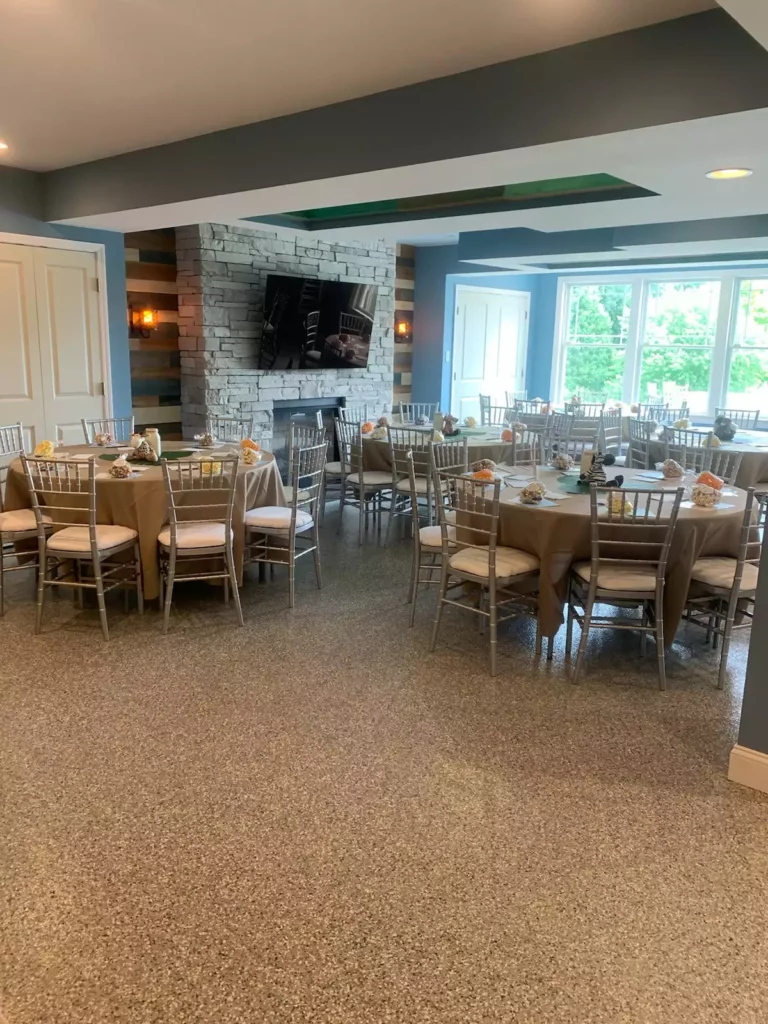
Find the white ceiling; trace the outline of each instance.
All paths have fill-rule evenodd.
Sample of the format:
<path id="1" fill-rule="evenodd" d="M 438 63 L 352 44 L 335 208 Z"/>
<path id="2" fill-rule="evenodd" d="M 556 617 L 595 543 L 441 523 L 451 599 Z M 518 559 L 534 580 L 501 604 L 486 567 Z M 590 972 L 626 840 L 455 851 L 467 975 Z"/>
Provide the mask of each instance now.
<path id="1" fill-rule="evenodd" d="M 329 0 L 113 0 L 0 0 L 0 135 L 11 147 L 0 158 L 12 166 L 48 170 L 319 106 L 685 15 L 716 6 L 714 0 Z"/>

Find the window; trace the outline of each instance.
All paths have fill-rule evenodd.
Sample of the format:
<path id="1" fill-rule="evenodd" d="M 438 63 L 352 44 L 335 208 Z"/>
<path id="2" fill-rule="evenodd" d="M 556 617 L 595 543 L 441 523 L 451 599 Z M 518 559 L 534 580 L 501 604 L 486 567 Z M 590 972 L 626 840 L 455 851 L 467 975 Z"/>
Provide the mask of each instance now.
<path id="1" fill-rule="evenodd" d="M 562 397 L 566 401 L 578 393 L 584 401 L 601 401 L 603 397 L 621 399 L 628 332 L 631 294 L 631 285 L 623 284 L 573 285 L 569 290 L 568 324 L 564 357 L 564 389 Z"/>
<path id="2" fill-rule="evenodd" d="M 578 394 L 585 401 L 616 400 L 650 403 L 663 402 L 674 408 L 686 403 L 694 416 L 713 417 L 718 407 L 768 411 L 768 278 L 748 279 L 731 272 L 711 273 L 705 271 L 694 274 L 643 274 L 585 279 L 561 279 L 552 377 L 551 398 L 560 404 Z"/>
<path id="3" fill-rule="evenodd" d="M 739 281 L 738 303 L 730 357 L 727 392 L 723 406 L 730 409 L 768 410 L 768 280 Z"/>

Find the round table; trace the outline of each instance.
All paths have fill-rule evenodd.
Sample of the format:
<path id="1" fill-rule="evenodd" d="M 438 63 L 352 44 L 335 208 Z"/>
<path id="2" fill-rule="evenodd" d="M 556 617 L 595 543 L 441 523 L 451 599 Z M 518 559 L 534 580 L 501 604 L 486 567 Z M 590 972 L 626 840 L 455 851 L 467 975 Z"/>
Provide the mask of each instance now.
<path id="1" fill-rule="evenodd" d="M 566 496 L 553 507 L 527 506 L 519 503 L 520 486 L 507 486 L 501 494 L 498 542 L 504 546 L 515 547 L 536 555 L 540 560 L 539 614 L 542 636 L 553 636 L 562 624 L 568 574 L 571 563 L 590 559 L 590 499 L 588 493 Z M 735 495 L 722 498 L 722 507 L 713 509 L 681 508 L 673 537 L 667 568 L 663 615 L 667 644 L 673 640 L 684 610 L 693 565 L 697 558 L 707 555 L 738 556 L 746 494 L 742 489 L 733 488 Z M 674 489 L 680 484 L 675 481 L 650 481 L 639 476 L 644 471 L 622 470 L 627 488 L 635 481 L 645 487 Z M 552 493 L 558 490 L 559 471 L 539 468 L 537 477 Z M 689 487 L 695 478 L 689 474 L 682 483 Z M 525 472 L 522 468 L 516 471 L 522 476 Z"/>
<path id="2" fill-rule="evenodd" d="M 736 479 L 737 486 L 745 489 L 762 484 L 759 490 L 768 490 L 768 432 L 739 430 L 731 442 L 724 443 L 716 450 L 739 453 L 743 456 Z M 665 458 L 665 446 L 661 440 L 650 442 L 650 457 L 652 464 L 660 462 Z M 710 434 L 709 428 L 690 428 L 704 434 Z"/>
<path id="3" fill-rule="evenodd" d="M 162 471 L 158 465 L 141 469 L 139 475 L 124 479 L 115 479 L 109 475 L 110 460 L 101 456 L 115 456 L 121 449 L 103 449 L 87 445 L 68 445 L 59 454 L 79 455 L 86 454 L 95 457 L 97 468 L 96 486 L 97 518 L 100 524 L 125 526 L 138 531 L 141 552 L 144 594 L 149 600 L 159 597 L 159 575 L 157 553 L 157 536 L 168 520 L 166 491 Z M 238 582 L 242 583 L 245 532 L 244 517 L 249 509 L 271 505 L 286 506 L 286 501 L 278 468 L 273 455 L 263 451 L 261 460 L 254 466 L 239 465 L 233 512 L 234 559 Z M 32 507 L 26 478 L 20 460 L 10 463 L 6 486 L 5 509 L 10 510 Z M 195 444 L 186 445 L 181 442 L 171 442 L 163 445 L 165 451 L 195 451 Z M 225 454 L 237 451 L 233 446 L 223 445 L 205 452 L 211 454 Z"/>
<path id="4" fill-rule="evenodd" d="M 498 427 L 485 430 L 478 429 L 466 430 L 456 437 L 447 437 L 446 441 L 461 440 L 466 436 L 468 444 L 468 459 L 470 464 L 481 459 L 489 459 L 500 464 L 511 458 L 512 445 L 501 441 L 500 435 L 503 428 Z M 386 438 L 379 440 L 370 438 L 363 441 L 364 469 L 372 471 L 392 472 L 392 462 L 389 444 Z M 433 427 L 419 427 L 412 425 L 404 425 L 407 429 L 424 431 L 426 441 L 432 437 Z"/>

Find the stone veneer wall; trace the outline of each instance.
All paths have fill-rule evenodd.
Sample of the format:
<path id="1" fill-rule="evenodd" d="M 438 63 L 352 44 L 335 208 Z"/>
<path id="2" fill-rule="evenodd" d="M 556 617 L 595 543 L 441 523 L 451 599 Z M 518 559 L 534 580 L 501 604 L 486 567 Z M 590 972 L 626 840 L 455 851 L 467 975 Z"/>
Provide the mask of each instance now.
<path id="1" fill-rule="evenodd" d="M 395 249 L 381 243 L 339 244 L 281 232 L 210 224 L 177 228 L 177 257 L 183 436 L 188 437 L 201 429 L 209 413 L 255 413 L 255 434 L 266 441 L 272 437 L 273 401 L 343 396 L 352 401 L 369 403 L 377 415 L 391 408 L 393 384 Z M 269 273 L 378 284 L 378 300 L 367 370 L 342 369 L 277 371 L 257 370 L 257 352 L 261 337 L 266 280 Z"/>

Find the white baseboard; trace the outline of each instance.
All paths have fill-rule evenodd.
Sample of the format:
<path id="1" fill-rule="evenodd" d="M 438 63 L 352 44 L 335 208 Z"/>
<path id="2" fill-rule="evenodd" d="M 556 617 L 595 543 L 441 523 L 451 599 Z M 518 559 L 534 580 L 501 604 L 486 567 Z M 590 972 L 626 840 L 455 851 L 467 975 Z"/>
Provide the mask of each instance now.
<path id="1" fill-rule="evenodd" d="M 738 745 L 731 750 L 728 775 L 729 780 L 768 794 L 768 754 Z"/>

